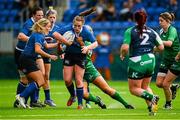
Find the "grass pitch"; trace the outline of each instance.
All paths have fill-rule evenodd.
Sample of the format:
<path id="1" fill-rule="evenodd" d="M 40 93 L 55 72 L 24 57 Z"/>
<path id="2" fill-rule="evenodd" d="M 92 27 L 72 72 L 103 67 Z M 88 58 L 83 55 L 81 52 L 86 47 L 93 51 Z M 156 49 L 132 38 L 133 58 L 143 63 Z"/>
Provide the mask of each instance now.
<path id="1" fill-rule="evenodd" d="M 128 101 L 128 102 L 137 108 L 133 110 L 128 110 L 123 107 L 120 103 L 114 100 L 107 95 L 102 92 L 102 91 L 92 84 L 90 84 L 90 89 L 92 94 L 100 96 L 106 105 L 108 109 L 102 109 L 98 107 L 98 106 L 91 102 L 92 109 L 76 110 L 77 104 L 78 103 L 74 103 L 71 107 L 66 107 L 66 103 L 69 97 L 69 95 L 67 91 L 63 81 L 51 81 L 51 97 L 58 106 L 54 108 L 48 106 L 44 108 L 36 108 L 31 110 L 29 109 L 21 109 L 13 108 L 13 103 L 15 99 L 15 93 L 18 81 L 19 80 L 0 80 L 0 119 L 11 119 L 16 120 L 20 119 L 37 120 L 45 120 L 43 119 L 52 120 L 64 120 L 68 119 L 73 120 L 81 120 L 79 119 L 88 120 L 111 120 L 126 119 L 131 120 L 138 119 L 136 120 L 145 119 L 152 119 L 167 120 L 180 119 L 180 97 L 178 94 L 176 98 L 172 103 L 174 109 L 170 110 L 164 110 L 163 107 L 165 100 L 164 95 L 162 89 L 157 88 L 154 83 L 150 84 L 155 94 L 158 94 L 160 97 L 159 106 L 159 110 L 156 116 L 148 116 L 148 112 L 147 107 L 144 100 L 140 98 L 133 96 L 129 93 L 127 81 L 108 81 L 109 85 L 119 91 L 122 97 Z M 41 88 L 40 97 L 41 101 L 44 101 L 44 94 Z M 178 93 L 179 94 L 180 90 Z"/>

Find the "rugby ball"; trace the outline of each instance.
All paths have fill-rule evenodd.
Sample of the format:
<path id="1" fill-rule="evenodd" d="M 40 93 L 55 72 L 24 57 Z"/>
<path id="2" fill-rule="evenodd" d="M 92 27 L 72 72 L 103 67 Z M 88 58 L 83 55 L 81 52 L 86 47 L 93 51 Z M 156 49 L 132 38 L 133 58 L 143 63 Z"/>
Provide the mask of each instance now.
<path id="1" fill-rule="evenodd" d="M 72 31 L 68 31 L 64 33 L 63 36 L 66 40 L 71 41 L 73 42 L 75 37 L 75 35 Z"/>

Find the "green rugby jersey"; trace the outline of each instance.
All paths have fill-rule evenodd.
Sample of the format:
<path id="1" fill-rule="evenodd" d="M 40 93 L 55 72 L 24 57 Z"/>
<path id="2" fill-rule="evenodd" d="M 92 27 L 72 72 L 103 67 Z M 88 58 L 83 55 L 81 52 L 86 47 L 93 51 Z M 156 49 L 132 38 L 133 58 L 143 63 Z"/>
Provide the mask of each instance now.
<path id="1" fill-rule="evenodd" d="M 170 47 L 166 47 L 165 45 L 165 48 L 163 52 L 163 58 L 166 59 L 174 61 L 175 56 L 176 56 L 179 51 L 179 49 L 180 45 L 178 36 L 176 28 L 171 25 L 170 25 L 167 32 L 164 32 L 162 28 L 160 31 L 160 36 L 163 41 L 170 41 L 168 40 L 172 41 L 172 46 Z"/>

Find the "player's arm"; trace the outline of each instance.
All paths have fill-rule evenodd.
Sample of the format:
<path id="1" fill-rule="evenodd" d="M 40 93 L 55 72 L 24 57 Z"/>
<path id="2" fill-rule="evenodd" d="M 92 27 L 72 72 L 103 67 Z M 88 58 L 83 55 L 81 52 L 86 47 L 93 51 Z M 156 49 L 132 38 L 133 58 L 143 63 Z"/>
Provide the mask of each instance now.
<path id="1" fill-rule="evenodd" d="M 96 41 L 91 44 L 87 46 L 82 46 L 82 50 L 81 48 L 83 54 L 86 54 L 89 50 L 93 50 L 94 49 L 98 46 L 98 42 Z"/>
<path id="2" fill-rule="evenodd" d="M 65 44 L 66 45 L 70 46 L 72 43 L 71 41 L 67 41 L 60 33 L 56 32 L 54 32 L 53 35 L 54 38 L 58 41 Z"/>
<path id="3" fill-rule="evenodd" d="M 57 47 L 58 43 L 57 42 L 55 43 L 47 43 L 45 44 L 45 48 L 47 48 L 48 49 Z"/>
<path id="4" fill-rule="evenodd" d="M 124 36 L 124 40 L 122 45 L 120 49 L 120 56 L 121 60 L 124 60 L 125 56 L 129 53 L 129 45 L 131 41 L 131 32 L 132 28 L 130 28 L 126 30 Z"/>
<path id="5" fill-rule="evenodd" d="M 51 58 L 49 59 L 56 60 L 57 58 L 57 56 L 53 55 L 51 55 L 45 52 L 41 49 L 41 45 L 38 43 L 36 43 L 35 46 L 35 52 L 39 54 L 44 57 Z"/>
<path id="6" fill-rule="evenodd" d="M 164 46 L 169 47 L 171 47 L 173 42 L 170 40 L 166 41 L 163 41 Z"/>
<path id="7" fill-rule="evenodd" d="M 24 34 L 25 33 L 20 32 L 17 37 L 17 39 L 21 40 L 22 41 L 27 42 L 29 39 L 29 37 Z"/>
<path id="8" fill-rule="evenodd" d="M 164 44 L 159 35 L 154 31 L 154 32 L 156 36 L 156 46 L 154 48 L 154 52 L 160 52 L 164 50 Z"/>
<path id="9" fill-rule="evenodd" d="M 82 50 L 81 48 L 82 52 L 82 53 L 86 54 L 89 50 L 93 50 L 94 49 L 98 46 L 98 42 L 97 42 L 95 37 L 94 34 L 89 31 L 88 30 L 87 34 L 86 34 L 89 40 L 89 42 L 93 43 L 87 46 L 82 46 Z"/>
<path id="10" fill-rule="evenodd" d="M 171 47 L 175 38 L 176 38 L 177 34 L 177 32 L 175 28 L 171 28 L 173 29 L 170 29 L 168 39 L 167 41 L 163 41 L 164 46 L 169 47 Z"/>
<path id="11" fill-rule="evenodd" d="M 180 53 L 179 51 L 175 58 L 175 59 L 178 63 L 180 60 Z"/>
<path id="12" fill-rule="evenodd" d="M 27 23 L 24 23 L 23 27 L 17 37 L 19 41 L 20 40 L 26 42 L 30 39 L 29 38 L 28 33 L 29 33 L 32 26 L 26 22 Z"/>

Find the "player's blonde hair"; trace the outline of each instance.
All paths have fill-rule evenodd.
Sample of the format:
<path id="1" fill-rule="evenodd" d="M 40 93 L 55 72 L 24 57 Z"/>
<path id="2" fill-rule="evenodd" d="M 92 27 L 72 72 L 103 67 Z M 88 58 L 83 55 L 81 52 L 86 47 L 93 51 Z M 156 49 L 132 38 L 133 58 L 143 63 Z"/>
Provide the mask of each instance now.
<path id="1" fill-rule="evenodd" d="M 47 24 L 51 22 L 47 19 L 45 18 L 43 18 L 39 20 L 32 26 L 32 31 L 35 32 L 41 33 L 45 33 L 45 29 L 44 29 Z"/>
<path id="2" fill-rule="evenodd" d="M 45 17 L 46 16 L 47 17 L 53 14 L 57 15 L 57 11 L 53 9 L 49 9 L 46 13 Z"/>

